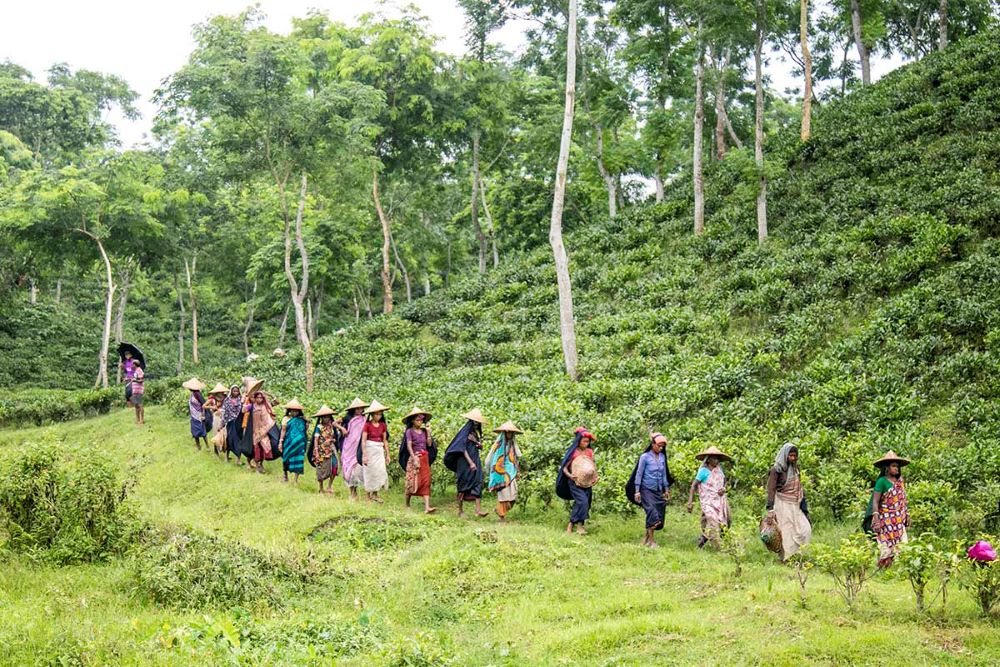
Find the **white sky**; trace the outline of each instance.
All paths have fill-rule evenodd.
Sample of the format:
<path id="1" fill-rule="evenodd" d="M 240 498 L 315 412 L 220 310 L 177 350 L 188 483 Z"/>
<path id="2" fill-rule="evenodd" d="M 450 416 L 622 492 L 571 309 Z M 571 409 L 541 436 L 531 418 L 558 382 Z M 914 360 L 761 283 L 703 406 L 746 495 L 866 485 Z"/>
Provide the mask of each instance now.
<path id="1" fill-rule="evenodd" d="M 31 70 L 39 80 L 44 80 L 44 72 L 55 62 L 67 62 L 72 69 L 82 68 L 120 75 L 142 96 L 138 106 L 143 117 L 136 122 L 113 116 L 124 147 L 140 143 L 151 125 L 155 109 L 150 98 L 163 79 L 182 67 L 194 45 L 191 35 L 191 26 L 217 14 L 236 14 L 252 4 L 251 0 L 170 0 L 164 3 L 145 0 L 0 0 L 0 61 L 10 60 Z M 305 16 L 309 9 L 315 8 L 328 13 L 333 20 L 351 23 L 358 15 L 379 8 L 378 0 L 260 0 L 259 4 L 268 17 L 267 24 L 270 29 L 284 33 L 290 30 L 292 17 Z M 464 52 L 464 15 L 454 0 L 408 0 L 429 17 L 433 33 L 440 38 L 439 49 L 452 54 Z M 524 43 L 525 21 L 516 21 L 508 24 L 494 37 L 515 53 Z M 800 85 L 786 74 L 790 67 L 771 57 L 772 88 L 779 91 Z M 873 76 L 880 75 L 899 63 L 875 62 Z"/>

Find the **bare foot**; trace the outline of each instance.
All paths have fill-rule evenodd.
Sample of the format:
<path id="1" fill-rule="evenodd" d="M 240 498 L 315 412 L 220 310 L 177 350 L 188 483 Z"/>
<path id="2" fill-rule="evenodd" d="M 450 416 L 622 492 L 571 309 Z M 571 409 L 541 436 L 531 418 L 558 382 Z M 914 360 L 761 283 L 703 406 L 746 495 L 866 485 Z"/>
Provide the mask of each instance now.
<path id="1" fill-rule="evenodd" d="M 586 535 L 587 531 L 584 526 L 580 525 L 577 528 L 577 534 L 582 535 Z"/>
<path id="2" fill-rule="evenodd" d="M 463 511 L 459 511 L 457 514 L 458 518 L 465 518 L 466 515 L 465 514 Z"/>
<path id="3" fill-rule="evenodd" d="M 569 524 L 568 524 L 566 529 L 566 533 L 569 534 L 572 532 L 573 524 L 571 523 Z"/>
<path id="4" fill-rule="evenodd" d="M 487 512 L 480 511 L 475 513 L 479 517 L 485 517 L 489 515 L 489 513 Z"/>
<path id="5" fill-rule="evenodd" d="M 432 507 L 430 507 L 424 510 L 426 514 L 431 514 L 435 512 L 436 512 L 436 508 Z"/>

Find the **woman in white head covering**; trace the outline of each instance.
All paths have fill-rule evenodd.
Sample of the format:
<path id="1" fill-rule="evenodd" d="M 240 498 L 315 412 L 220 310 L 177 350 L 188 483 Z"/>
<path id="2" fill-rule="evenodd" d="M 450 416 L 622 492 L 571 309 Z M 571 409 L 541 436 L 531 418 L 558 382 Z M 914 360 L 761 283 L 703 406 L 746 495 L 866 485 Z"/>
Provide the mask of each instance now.
<path id="1" fill-rule="evenodd" d="M 781 536 L 783 550 L 782 561 L 786 560 L 808 544 L 811 538 L 811 525 L 808 519 L 808 511 L 798 467 L 798 449 L 792 442 L 786 442 L 776 454 L 775 461 L 769 472 L 767 487 L 767 512 L 776 519 Z"/>

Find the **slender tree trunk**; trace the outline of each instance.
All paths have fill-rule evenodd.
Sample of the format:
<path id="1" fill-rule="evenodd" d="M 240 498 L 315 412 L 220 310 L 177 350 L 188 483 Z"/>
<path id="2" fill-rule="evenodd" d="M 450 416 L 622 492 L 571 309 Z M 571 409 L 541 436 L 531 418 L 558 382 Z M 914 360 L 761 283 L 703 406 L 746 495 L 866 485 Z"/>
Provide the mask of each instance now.
<path id="1" fill-rule="evenodd" d="M 379 179 L 377 170 L 373 168 L 373 182 L 372 193 L 376 212 L 381 224 L 383 235 L 381 276 L 383 291 L 383 313 L 391 313 L 393 309 L 393 300 L 390 255 L 390 239 L 391 235 L 390 222 L 381 205 L 379 193 Z"/>
<path id="2" fill-rule="evenodd" d="M 29 277 L 29 304 L 33 306 L 37 304 L 37 297 L 38 291 L 37 286 L 34 279 Z"/>
<path id="3" fill-rule="evenodd" d="M 183 300 L 183 295 L 176 272 L 173 274 L 175 291 L 177 296 L 179 311 L 178 344 L 178 356 L 177 373 L 179 376 L 183 372 L 185 357 L 185 340 L 184 336 L 186 315 Z"/>
<path id="4" fill-rule="evenodd" d="M 395 261 L 403 277 L 406 294 L 407 303 L 412 303 L 412 288 L 407 269 L 402 261 L 396 245 L 393 236 L 390 236 L 390 241 Z"/>
<path id="5" fill-rule="evenodd" d="M 948 32 L 949 20 L 948 15 L 949 5 L 948 0 L 940 0 L 939 4 L 938 19 L 939 36 L 938 43 L 938 50 L 942 51 L 946 50 L 948 43 Z"/>
<path id="6" fill-rule="evenodd" d="M 55 290 L 55 296 L 54 300 L 55 304 L 60 304 L 61 302 L 62 282 L 61 278 L 57 278 Z"/>
<path id="7" fill-rule="evenodd" d="M 360 321 L 360 307 L 358 299 L 358 291 L 356 286 L 352 286 L 352 295 L 354 308 L 355 320 L 356 323 Z"/>
<path id="8" fill-rule="evenodd" d="M 853 38 L 857 47 L 861 68 L 863 85 L 868 85 L 871 83 L 870 69 L 870 59 L 868 49 L 864 41 L 862 30 L 863 22 L 861 13 L 860 0 L 850 0 L 851 17 Z"/>
<path id="9" fill-rule="evenodd" d="M 255 307 L 255 298 L 257 290 L 257 280 L 255 279 L 254 281 L 250 298 L 247 303 L 247 318 L 243 332 L 243 338 L 245 354 L 249 357 L 250 351 L 250 338 L 249 333 L 253 323 Z"/>
<path id="10" fill-rule="evenodd" d="M 695 80 L 695 102 L 693 152 L 694 220 L 694 234 L 699 235 L 704 232 L 704 190 L 702 160 L 703 156 L 703 131 L 704 115 L 703 92 L 704 66 L 704 56 L 701 41 L 702 24 L 700 19 L 697 30 L 697 46 Z"/>
<path id="11" fill-rule="evenodd" d="M 285 309 L 281 323 L 279 327 L 279 336 L 278 343 L 277 347 L 283 349 L 287 330 L 288 314 L 289 316 L 290 306 L 286 304 L 286 309 Z"/>
<path id="12" fill-rule="evenodd" d="M 197 301 L 193 286 L 196 273 L 197 252 L 195 252 L 190 262 L 185 257 L 184 262 L 191 317 L 192 349 L 192 361 L 195 365 L 200 363 L 198 347 L 198 338 Z"/>
<path id="13" fill-rule="evenodd" d="M 663 159 L 657 159 L 653 177 L 655 186 L 655 199 L 656 203 L 662 203 L 664 199 L 665 193 L 664 181 L 662 176 L 663 168 Z"/>
<path id="14" fill-rule="evenodd" d="M 311 340 L 314 341 L 318 338 L 318 334 L 324 293 L 322 286 L 316 292 L 315 310 L 311 335 Z"/>
<path id="15" fill-rule="evenodd" d="M 486 193 L 485 182 L 480 180 L 479 190 L 484 214 L 487 221 L 487 230 L 492 253 L 493 267 L 496 268 L 499 266 L 499 257 L 497 237 L 493 218 L 489 209 Z"/>
<path id="16" fill-rule="evenodd" d="M 609 217 L 614 218 L 617 214 L 617 183 L 615 178 L 608 170 L 604 162 L 604 131 L 601 125 L 597 123 L 593 123 L 596 139 L 596 164 L 600 175 L 605 185 L 607 192 Z"/>
<path id="17" fill-rule="evenodd" d="M 571 380 L 576 381 L 578 377 L 577 366 L 577 353 L 571 283 L 568 264 L 569 259 L 563 242 L 562 221 L 574 111 L 577 43 L 577 0 L 569 0 L 569 10 L 567 30 L 567 61 L 564 118 L 555 182 L 553 206 L 551 216 L 549 238 L 553 250 L 558 286 L 560 318 L 560 328 L 566 371 Z"/>
<path id="18" fill-rule="evenodd" d="M 717 75 L 715 89 L 715 111 L 716 121 L 715 132 L 716 156 L 718 160 L 722 160 L 725 156 L 727 149 L 725 135 L 725 123 L 726 119 L 725 108 L 725 83 L 726 59 L 724 58 L 719 64 L 716 70 Z"/>
<path id="19" fill-rule="evenodd" d="M 804 67 L 804 79 L 803 112 L 801 124 L 800 137 L 802 141 L 807 141 L 811 135 L 811 105 L 813 93 L 812 68 L 812 59 L 808 41 L 809 11 L 809 0 L 800 0 L 800 38 Z"/>
<path id="20" fill-rule="evenodd" d="M 302 227 L 308 184 L 307 174 L 304 170 L 301 175 L 298 205 L 295 217 L 295 239 L 301 262 L 302 279 L 300 284 L 296 279 L 291 268 L 291 221 L 285 208 L 285 234 L 284 270 L 289 285 L 295 322 L 296 337 L 303 348 L 305 358 L 306 392 L 311 393 L 313 389 L 313 355 L 305 313 L 304 302 L 309 286 L 309 261 L 303 238 Z"/>
<path id="21" fill-rule="evenodd" d="M 75 230 L 95 242 L 99 250 L 105 269 L 106 288 L 104 322 L 101 348 L 99 354 L 99 366 L 94 388 L 101 387 L 106 388 L 110 385 L 107 369 L 112 318 L 113 298 L 116 287 L 113 280 L 112 266 L 108 255 L 101 239 L 84 228 L 79 228 Z"/>
<path id="22" fill-rule="evenodd" d="M 727 112 L 723 107 L 723 114 L 726 130 L 732 142 L 737 148 L 742 149 L 744 146 L 743 142 L 735 132 Z"/>
<path id="23" fill-rule="evenodd" d="M 308 297 L 305 302 L 306 310 L 306 327 L 310 338 L 313 338 L 312 334 L 314 322 L 313 312 L 312 301 L 311 297 Z"/>
<path id="24" fill-rule="evenodd" d="M 431 283 L 429 273 L 425 272 L 423 275 L 423 287 L 425 296 L 429 296 L 431 293 Z"/>
<path id="25" fill-rule="evenodd" d="M 480 142 L 480 132 L 478 128 L 472 132 L 472 143 L 473 149 L 471 205 L 470 206 L 473 229 L 478 243 L 478 267 L 480 274 L 485 273 L 486 269 L 487 246 L 486 239 L 479 221 L 478 209 L 479 201 L 478 191 L 480 182 L 480 168 L 479 164 Z"/>
<path id="26" fill-rule="evenodd" d="M 764 168 L 763 135 L 764 94 L 762 76 L 762 56 L 764 44 L 765 16 L 765 8 L 762 0 L 757 0 L 756 42 L 754 54 L 755 70 L 755 162 L 759 175 L 759 189 L 757 199 L 757 212 L 758 240 L 761 245 L 766 241 L 768 235 L 767 222 L 767 202 L 766 193 L 767 183 Z"/>

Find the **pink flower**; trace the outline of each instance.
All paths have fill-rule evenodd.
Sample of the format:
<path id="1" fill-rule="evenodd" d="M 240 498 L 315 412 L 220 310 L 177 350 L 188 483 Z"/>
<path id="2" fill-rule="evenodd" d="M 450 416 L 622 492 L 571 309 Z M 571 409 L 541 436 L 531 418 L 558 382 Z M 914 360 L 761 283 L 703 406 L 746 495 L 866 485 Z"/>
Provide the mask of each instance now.
<path id="1" fill-rule="evenodd" d="M 968 549 L 967 554 L 970 559 L 982 562 L 987 562 L 996 560 L 997 556 L 996 552 L 990 543 L 986 541 L 981 540 L 976 542 L 973 546 Z"/>

